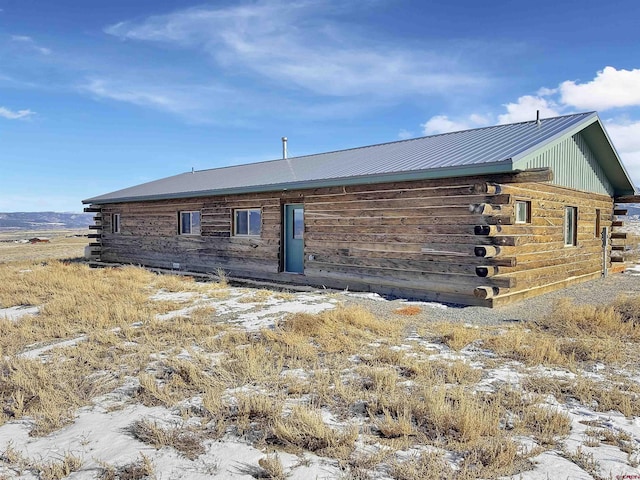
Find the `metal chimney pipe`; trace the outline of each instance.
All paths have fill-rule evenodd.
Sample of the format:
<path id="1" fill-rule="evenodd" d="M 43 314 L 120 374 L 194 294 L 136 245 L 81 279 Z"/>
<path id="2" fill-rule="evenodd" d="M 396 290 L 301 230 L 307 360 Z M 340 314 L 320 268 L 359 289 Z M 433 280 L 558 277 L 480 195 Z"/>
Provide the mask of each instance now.
<path id="1" fill-rule="evenodd" d="M 536 110 L 536 124 L 539 126 L 541 124 L 540 117 L 540 111 L 538 110 Z"/>
<path id="2" fill-rule="evenodd" d="M 287 159 L 287 137 L 282 137 L 282 157 L 283 159 Z"/>

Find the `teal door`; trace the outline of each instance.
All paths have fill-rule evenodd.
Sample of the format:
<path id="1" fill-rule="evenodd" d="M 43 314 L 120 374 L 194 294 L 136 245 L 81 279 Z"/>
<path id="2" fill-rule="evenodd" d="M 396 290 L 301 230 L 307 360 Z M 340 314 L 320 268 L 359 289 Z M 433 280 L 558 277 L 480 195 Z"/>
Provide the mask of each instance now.
<path id="1" fill-rule="evenodd" d="M 303 273 L 304 269 L 304 208 L 302 204 L 288 204 L 284 206 L 284 271 L 294 273 Z"/>

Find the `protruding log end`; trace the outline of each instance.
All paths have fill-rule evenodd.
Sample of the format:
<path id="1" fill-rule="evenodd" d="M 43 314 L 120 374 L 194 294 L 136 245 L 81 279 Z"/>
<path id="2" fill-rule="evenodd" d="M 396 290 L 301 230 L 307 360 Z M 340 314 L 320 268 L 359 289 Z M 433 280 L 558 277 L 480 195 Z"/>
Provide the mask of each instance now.
<path id="1" fill-rule="evenodd" d="M 498 268 L 494 266 L 477 266 L 475 269 L 476 275 L 480 277 L 490 277 L 496 275 L 498 272 Z"/>
<path id="2" fill-rule="evenodd" d="M 481 215 L 489 215 L 494 213 L 494 208 L 489 204 L 484 203 L 480 204 L 473 204 L 469 205 L 469 208 L 470 212 Z"/>
<path id="3" fill-rule="evenodd" d="M 499 193 L 499 189 L 497 185 L 489 183 L 479 183 L 472 186 L 472 192 L 476 194 L 489 194 L 491 195 Z"/>
<path id="4" fill-rule="evenodd" d="M 493 257 L 498 255 L 500 251 L 500 248 L 496 246 L 488 246 L 483 245 L 474 247 L 474 252 L 475 256 L 488 258 Z"/>
<path id="5" fill-rule="evenodd" d="M 500 289 L 497 287 L 493 287 L 482 286 L 474 288 L 474 297 L 481 299 L 485 299 L 492 298 L 496 296 L 500 293 Z"/>
<path id="6" fill-rule="evenodd" d="M 490 233 L 490 226 L 486 225 L 480 225 L 474 227 L 474 233 L 475 235 L 479 235 L 488 236 Z"/>
<path id="7" fill-rule="evenodd" d="M 499 225 L 479 225 L 474 227 L 474 235 L 490 236 L 494 236 L 499 233 L 502 229 Z"/>
<path id="8" fill-rule="evenodd" d="M 627 239 L 627 232 L 612 232 L 611 234 L 611 238 L 614 239 Z"/>

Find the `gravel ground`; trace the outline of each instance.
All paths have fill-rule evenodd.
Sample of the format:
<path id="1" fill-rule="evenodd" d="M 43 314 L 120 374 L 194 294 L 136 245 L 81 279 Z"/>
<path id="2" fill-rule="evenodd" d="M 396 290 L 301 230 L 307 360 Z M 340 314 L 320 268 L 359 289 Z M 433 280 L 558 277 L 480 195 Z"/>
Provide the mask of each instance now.
<path id="1" fill-rule="evenodd" d="M 476 325 L 485 325 L 498 324 L 504 322 L 516 322 L 536 319 L 550 314 L 554 305 L 559 299 L 568 298 L 577 304 L 605 305 L 620 296 L 640 295 L 640 271 L 628 271 L 622 274 L 613 274 L 608 277 L 582 283 L 505 306 L 495 308 L 455 306 L 448 305 L 444 309 L 442 304 L 431 303 L 420 303 L 423 312 L 411 318 L 432 321 L 447 321 L 465 323 Z M 365 306 L 373 312 L 382 316 L 393 317 L 393 311 L 403 306 L 414 303 L 399 299 L 391 301 L 384 301 L 358 297 L 351 295 L 347 303 L 355 303 Z"/>

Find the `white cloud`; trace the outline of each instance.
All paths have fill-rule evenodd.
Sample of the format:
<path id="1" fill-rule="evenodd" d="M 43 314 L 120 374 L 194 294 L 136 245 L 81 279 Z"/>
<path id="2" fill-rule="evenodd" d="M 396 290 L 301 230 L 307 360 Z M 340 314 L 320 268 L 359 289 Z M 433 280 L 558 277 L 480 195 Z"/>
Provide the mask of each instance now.
<path id="1" fill-rule="evenodd" d="M 558 116 L 560 114 L 559 107 L 553 101 L 537 96 L 524 95 L 518 98 L 516 102 L 502 105 L 506 108 L 507 112 L 498 116 L 498 122 L 502 124 L 536 120 L 536 111 L 540 111 L 541 118 Z"/>
<path id="2" fill-rule="evenodd" d="M 624 163 L 628 169 L 635 183 L 640 185 L 640 120 L 636 121 L 621 121 L 613 119 L 608 119 L 603 122 L 611 139 Z"/>
<path id="3" fill-rule="evenodd" d="M 16 43 L 24 45 L 28 48 L 36 51 L 44 55 L 48 55 L 51 53 L 51 49 L 43 47 L 39 45 L 34 41 L 32 37 L 23 35 L 11 35 L 11 40 Z"/>
<path id="4" fill-rule="evenodd" d="M 581 109 L 594 110 L 607 110 L 613 108 L 636 106 L 640 106 L 640 69 L 626 70 L 608 66 L 598 72 L 595 78 L 590 82 L 579 84 L 573 81 L 566 81 L 560 84 L 561 101 L 565 104 Z"/>
<path id="5" fill-rule="evenodd" d="M 424 135 L 429 135 L 464 130 L 485 126 L 491 123 L 491 119 L 487 116 L 476 114 L 472 114 L 468 116 L 457 120 L 451 120 L 447 115 L 439 115 L 433 117 L 423 124 L 419 125 L 422 127 Z"/>
<path id="6" fill-rule="evenodd" d="M 13 120 L 18 119 L 25 119 L 30 117 L 36 113 L 28 109 L 13 111 L 4 107 L 0 107 L 0 117 L 7 119 Z"/>
<path id="7" fill-rule="evenodd" d="M 404 129 L 401 129 L 398 134 L 398 138 L 402 140 L 405 140 L 414 137 L 414 133 L 412 131 L 408 131 Z"/>
<path id="8" fill-rule="evenodd" d="M 355 36 L 357 29 L 338 23 L 334 18 L 343 6 L 334 6 L 329 2 L 268 0 L 223 8 L 203 7 L 186 9 L 166 15 L 150 17 L 140 22 L 123 22 L 107 27 L 105 31 L 124 40 L 163 42 L 204 51 L 221 67 L 267 78 L 275 82 L 278 87 L 301 89 L 322 95 L 335 96 L 368 95 L 389 98 L 441 93 L 469 87 L 479 88 L 487 81 L 479 75 L 467 72 L 445 53 L 414 48 L 410 49 L 386 45 L 375 45 L 367 35 Z"/>

